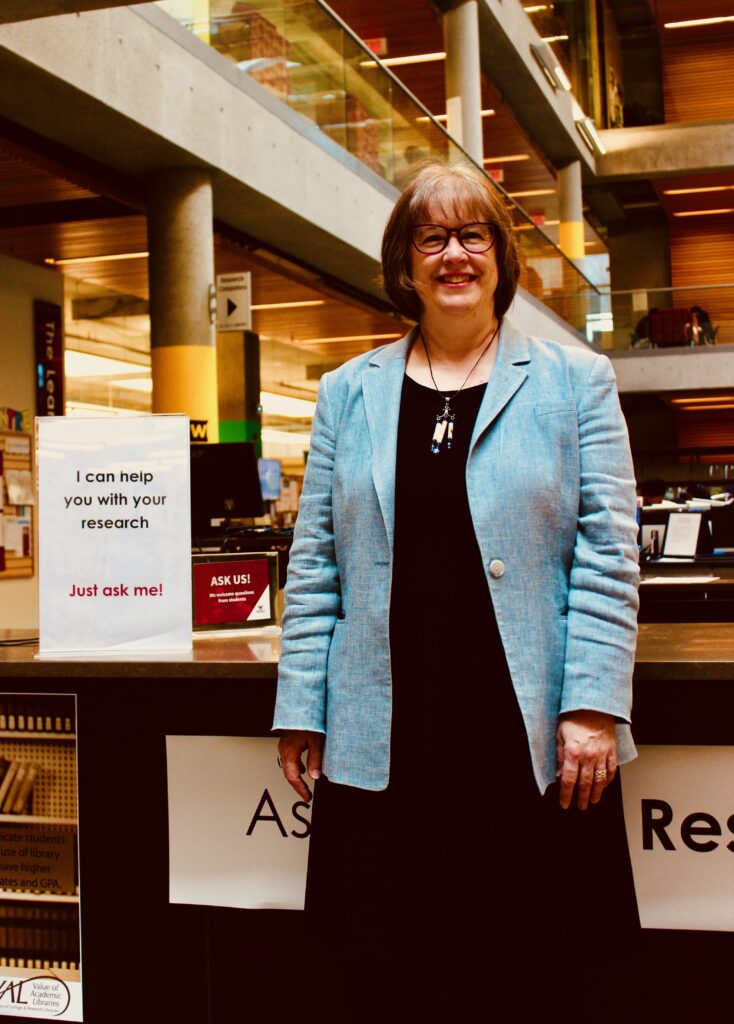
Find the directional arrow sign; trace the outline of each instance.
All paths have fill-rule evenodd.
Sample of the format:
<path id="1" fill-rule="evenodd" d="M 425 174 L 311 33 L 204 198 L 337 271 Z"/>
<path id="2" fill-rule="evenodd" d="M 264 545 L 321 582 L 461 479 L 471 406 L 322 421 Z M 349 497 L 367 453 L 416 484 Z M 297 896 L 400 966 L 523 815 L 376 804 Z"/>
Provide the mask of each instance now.
<path id="1" fill-rule="evenodd" d="M 221 332 L 250 330 L 251 326 L 250 298 L 251 290 L 251 276 L 249 272 L 218 275 L 216 280 L 217 300 L 217 330 Z"/>

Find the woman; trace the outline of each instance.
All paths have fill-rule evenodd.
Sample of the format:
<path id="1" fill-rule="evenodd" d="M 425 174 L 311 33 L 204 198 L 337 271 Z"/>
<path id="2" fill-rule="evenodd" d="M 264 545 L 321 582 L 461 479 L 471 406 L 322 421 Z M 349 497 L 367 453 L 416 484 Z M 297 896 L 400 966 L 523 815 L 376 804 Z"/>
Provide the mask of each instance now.
<path id="1" fill-rule="evenodd" d="M 635 935 L 637 922 L 616 768 L 635 755 L 629 731 L 638 581 L 634 479 L 610 362 L 590 351 L 524 337 L 503 320 L 519 278 L 518 256 L 508 215 L 488 180 L 472 167 L 427 165 L 403 191 L 382 240 L 385 290 L 401 311 L 419 322 L 406 338 L 350 361 L 322 379 L 305 482 L 290 564 L 275 722 L 284 774 L 303 800 L 311 799 L 303 769 L 317 782 L 306 898 L 335 1019 L 366 1019 L 389 993 L 425 1016 L 509 991 L 532 959 L 532 979 L 565 972 L 579 989 Z"/>

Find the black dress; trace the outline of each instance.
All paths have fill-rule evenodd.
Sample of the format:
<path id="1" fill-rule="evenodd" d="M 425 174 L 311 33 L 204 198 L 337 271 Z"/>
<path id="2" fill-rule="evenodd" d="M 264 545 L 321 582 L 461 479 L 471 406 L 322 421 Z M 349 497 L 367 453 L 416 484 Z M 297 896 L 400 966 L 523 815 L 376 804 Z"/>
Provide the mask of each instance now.
<path id="1" fill-rule="evenodd" d="M 617 953 L 631 954 L 638 923 L 618 782 L 608 788 L 601 803 L 584 813 L 560 810 L 555 786 L 542 798 L 532 773 L 527 737 L 506 662 L 468 504 L 465 476 L 470 437 L 486 385 L 467 388 L 456 396 L 453 448 L 433 455 L 429 444 L 437 414 L 444 406 L 436 391 L 404 378 L 397 443 L 394 555 L 390 626 L 393 691 L 390 780 L 387 790 L 372 792 L 319 780 L 315 793 L 307 891 L 307 913 L 321 958 L 322 1012 L 336 1020 L 366 1020 L 387 1001 L 436 1021 L 463 1006 L 469 1012 L 519 994 L 542 1008 L 559 969 L 566 942 L 589 941 L 589 957 L 602 941 L 606 970 Z M 587 921 L 596 921 L 604 936 L 587 934 Z"/>

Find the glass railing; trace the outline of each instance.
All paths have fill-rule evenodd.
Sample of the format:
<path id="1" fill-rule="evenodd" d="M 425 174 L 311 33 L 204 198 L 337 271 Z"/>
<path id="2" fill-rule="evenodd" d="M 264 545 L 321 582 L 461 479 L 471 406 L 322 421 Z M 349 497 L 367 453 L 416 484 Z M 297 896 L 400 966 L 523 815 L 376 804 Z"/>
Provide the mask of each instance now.
<path id="1" fill-rule="evenodd" d="M 609 348 L 638 350 L 734 344 L 734 284 L 672 288 L 613 291 L 603 295 L 603 305 L 609 311 L 601 328 L 604 332 L 603 345 Z"/>
<path id="2" fill-rule="evenodd" d="M 160 0 L 158 6 L 284 103 L 318 126 L 323 133 L 398 189 L 408 181 L 417 164 L 426 159 L 471 160 L 428 111 L 321 0 L 166 0 Z M 589 318 L 602 313 L 600 292 L 494 181 L 511 211 L 525 265 L 520 284 L 583 334 L 588 335 Z"/>
<path id="3" fill-rule="evenodd" d="M 316 0 L 180 0 L 163 0 L 157 5 L 203 40 L 240 70 L 320 128 L 329 137 L 377 173 L 399 187 L 415 163 L 427 157 L 460 157 L 460 150 L 441 127 L 333 12 Z"/>

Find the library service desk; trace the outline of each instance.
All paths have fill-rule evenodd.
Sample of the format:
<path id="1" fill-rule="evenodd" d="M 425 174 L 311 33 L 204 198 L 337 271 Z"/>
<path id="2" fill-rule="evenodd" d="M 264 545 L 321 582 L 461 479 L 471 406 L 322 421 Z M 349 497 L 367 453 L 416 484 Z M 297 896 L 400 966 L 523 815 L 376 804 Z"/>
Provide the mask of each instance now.
<path id="1" fill-rule="evenodd" d="M 192 655 L 175 657 L 37 659 L 35 646 L 0 647 L 0 701 L 3 694 L 76 694 L 77 702 L 82 962 L 84 1020 L 92 1024 L 115 1024 L 119 1021 L 174 1021 L 178 1024 L 223 1024 L 256 1012 L 258 1021 L 282 1021 L 290 1000 L 295 1011 L 306 999 L 309 957 L 318 955 L 300 940 L 303 915 L 292 911 L 250 911 L 169 904 L 165 735 L 269 735 L 279 652 L 278 639 L 237 635 L 195 640 Z M 734 625 L 722 623 L 642 624 L 636 666 L 634 730 L 640 744 L 732 745 L 734 737 Z M 725 994 L 734 942 L 734 933 L 660 931 L 645 935 L 648 972 L 659 980 L 651 1005 L 658 1013 L 678 1011 L 689 999 L 693 1008 Z M 23 633 L 0 631 L 0 639 L 20 638 Z"/>

